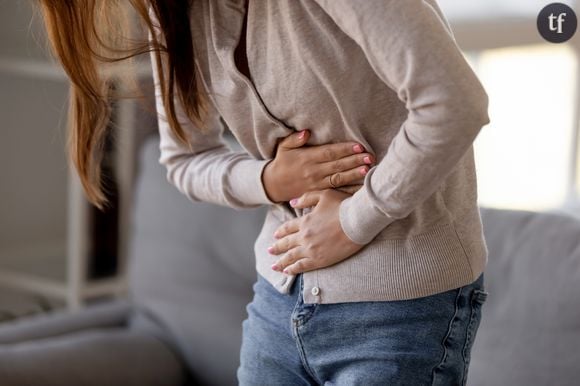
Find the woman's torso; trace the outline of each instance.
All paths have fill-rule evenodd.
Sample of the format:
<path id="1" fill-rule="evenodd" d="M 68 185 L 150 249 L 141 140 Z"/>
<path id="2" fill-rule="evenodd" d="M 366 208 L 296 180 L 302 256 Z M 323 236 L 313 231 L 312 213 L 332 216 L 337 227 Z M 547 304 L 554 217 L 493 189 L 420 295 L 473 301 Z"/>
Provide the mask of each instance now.
<path id="1" fill-rule="evenodd" d="M 246 8 L 244 0 L 201 0 L 192 2 L 192 31 L 197 64 L 214 104 L 231 131 L 245 150 L 257 159 L 272 158 L 279 139 L 300 128 L 309 128 L 312 133 L 309 145 L 348 141 L 358 141 L 380 161 L 386 153 L 392 140 L 407 117 L 408 111 L 395 92 L 375 72 L 358 44 L 342 31 L 314 1 L 280 0 L 249 0 L 246 39 L 247 68 L 238 54 L 238 65 L 234 53 L 239 44 Z M 341 264 L 343 271 L 335 267 L 324 270 L 329 277 L 357 271 L 361 279 L 375 280 L 378 287 L 386 277 L 372 278 L 371 270 L 382 269 L 369 266 L 365 259 L 378 253 L 404 256 L 414 253 L 419 256 L 439 248 L 435 253 L 455 255 L 449 269 L 459 269 L 458 282 L 465 284 L 481 270 L 486 254 L 476 202 L 476 186 L 473 153 L 471 147 L 463 159 L 434 193 L 405 218 L 396 221 L 383 230 L 372 243 L 376 248 L 365 248 L 359 253 L 360 259 L 348 259 Z M 273 239 L 270 234 L 282 222 L 303 213 L 278 204 L 271 208 L 256 246 L 257 269 L 283 292 L 293 281 L 266 269 L 268 258 L 265 248 Z M 426 265 L 436 265 L 437 256 L 432 256 Z M 377 294 L 377 299 L 392 296 L 388 294 Z M 437 283 L 425 292 L 437 290 Z M 359 264 L 355 270 L 348 264 Z"/>

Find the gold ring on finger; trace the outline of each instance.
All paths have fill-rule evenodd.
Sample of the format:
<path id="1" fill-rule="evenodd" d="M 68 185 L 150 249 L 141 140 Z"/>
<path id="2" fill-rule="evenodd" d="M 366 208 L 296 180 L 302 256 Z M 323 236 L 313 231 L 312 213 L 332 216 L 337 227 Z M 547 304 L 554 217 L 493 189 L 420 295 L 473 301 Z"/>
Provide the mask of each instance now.
<path id="1" fill-rule="evenodd" d="M 333 182 L 332 177 L 336 174 L 333 174 L 328 176 L 329 178 L 329 182 L 332 188 L 336 188 L 339 186 L 336 186 Z"/>

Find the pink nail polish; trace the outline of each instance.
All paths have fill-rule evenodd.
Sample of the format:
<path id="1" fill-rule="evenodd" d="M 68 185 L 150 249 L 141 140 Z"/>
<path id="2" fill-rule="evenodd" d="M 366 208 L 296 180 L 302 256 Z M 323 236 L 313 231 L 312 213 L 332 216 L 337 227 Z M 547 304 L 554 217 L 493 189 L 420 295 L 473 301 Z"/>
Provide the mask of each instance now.
<path id="1" fill-rule="evenodd" d="M 297 204 L 298 200 L 298 199 L 295 198 L 295 199 L 290 200 L 290 204 L 291 206 L 295 206 Z"/>
<path id="2" fill-rule="evenodd" d="M 369 156 L 367 156 L 363 158 L 363 162 L 367 164 L 371 164 L 372 162 Z"/>
<path id="3" fill-rule="evenodd" d="M 363 149 L 361 145 L 358 144 L 353 146 L 353 150 L 358 153 L 363 152 Z"/>
<path id="4" fill-rule="evenodd" d="M 302 130 L 299 135 L 299 137 L 298 135 L 299 139 L 303 139 L 306 133 L 306 130 Z"/>
<path id="5" fill-rule="evenodd" d="M 278 265 L 274 264 L 271 266 L 271 267 L 272 270 L 276 271 L 280 271 L 280 267 Z"/>
<path id="6" fill-rule="evenodd" d="M 267 250 L 271 255 L 274 250 L 274 247 L 271 246 L 267 248 Z"/>
<path id="7" fill-rule="evenodd" d="M 288 274 L 289 276 L 290 273 L 288 269 L 284 269 L 283 272 L 284 274 Z"/>
<path id="8" fill-rule="evenodd" d="M 276 232 L 275 231 L 273 235 L 274 237 L 274 238 L 278 239 L 279 237 L 279 235 L 277 231 Z"/>
<path id="9" fill-rule="evenodd" d="M 365 168 L 361 168 L 360 171 L 360 172 L 364 177 L 368 172 L 369 171 Z"/>

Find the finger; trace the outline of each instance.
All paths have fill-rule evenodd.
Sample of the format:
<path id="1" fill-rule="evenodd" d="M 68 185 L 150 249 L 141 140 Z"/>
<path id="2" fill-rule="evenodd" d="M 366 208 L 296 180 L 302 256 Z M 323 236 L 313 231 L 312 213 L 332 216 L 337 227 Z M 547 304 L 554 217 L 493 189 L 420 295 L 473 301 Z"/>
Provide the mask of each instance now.
<path id="1" fill-rule="evenodd" d="M 290 203 L 293 208 L 305 208 L 317 205 L 321 197 L 322 191 L 312 191 L 304 193 L 301 197 L 291 200 Z"/>
<path id="2" fill-rule="evenodd" d="M 312 147 L 314 154 L 314 160 L 321 163 L 326 162 L 332 162 L 351 155 L 363 153 L 365 150 L 363 146 L 355 142 L 345 142 L 343 143 L 329 144 Z"/>
<path id="3" fill-rule="evenodd" d="M 368 153 L 363 153 L 359 154 L 353 155 L 334 161 L 322 163 L 322 171 L 326 176 L 331 174 L 336 173 L 347 171 L 353 169 L 357 167 L 368 165 L 370 167 L 372 167 L 375 161 L 374 156 Z"/>
<path id="4" fill-rule="evenodd" d="M 290 275 L 294 275 L 305 272 L 313 270 L 318 268 L 314 259 L 307 257 L 298 259 L 295 263 L 289 265 L 283 269 L 283 273 Z"/>
<path id="5" fill-rule="evenodd" d="M 326 178 L 322 184 L 324 188 L 333 188 L 345 186 L 355 184 L 360 182 L 365 177 L 369 170 L 369 166 L 365 165 L 365 166 L 355 168 L 348 171 L 347 172 L 335 173 Z"/>
<path id="6" fill-rule="evenodd" d="M 293 264 L 304 257 L 303 249 L 299 247 L 296 247 L 286 252 L 280 259 L 279 259 L 273 264 L 271 268 L 276 271 L 282 272 L 288 266 Z"/>
<path id="7" fill-rule="evenodd" d="M 278 228 L 276 230 L 274 233 L 274 237 L 278 239 L 290 234 L 294 233 L 299 231 L 300 218 L 295 218 L 297 219 L 290 220 L 284 223 Z"/>
<path id="8" fill-rule="evenodd" d="M 311 132 L 307 129 L 303 130 L 294 132 L 286 137 L 280 142 L 278 146 L 287 149 L 292 149 L 300 147 L 306 144 L 308 140 Z"/>
<path id="9" fill-rule="evenodd" d="M 291 249 L 299 246 L 298 232 L 293 234 L 289 235 L 282 238 L 276 242 L 268 248 L 268 252 L 273 255 L 279 255 L 286 252 Z"/>
<path id="10" fill-rule="evenodd" d="M 337 188 L 336 190 L 338 190 L 351 195 L 355 193 L 359 190 L 365 185 L 362 184 L 358 184 L 354 185 L 349 185 Z"/>

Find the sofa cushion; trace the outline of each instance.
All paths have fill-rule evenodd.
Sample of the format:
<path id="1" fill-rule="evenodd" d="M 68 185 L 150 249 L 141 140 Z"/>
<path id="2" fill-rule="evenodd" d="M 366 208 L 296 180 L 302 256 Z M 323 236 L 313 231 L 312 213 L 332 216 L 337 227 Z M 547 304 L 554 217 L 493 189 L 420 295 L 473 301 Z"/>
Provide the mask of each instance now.
<path id="1" fill-rule="evenodd" d="M 137 310 L 132 322 L 133 328 L 149 330 L 164 337 L 182 353 L 194 374 L 204 384 L 228 385 L 235 384 L 235 372 L 238 365 L 241 340 L 241 324 L 246 315 L 245 306 L 252 298 L 252 285 L 257 278 L 253 247 L 265 217 L 266 207 L 238 210 L 211 204 L 191 201 L 166 181 L 166 169 L 159 163 L 159 137 L 153 134 L 142 146 L 132 222 L 133 234 L 130 250 L 130 291 Z"/>
<path id="2" fill-rule="evenodd" d="M 156 338 L 147 334 L 120 328 L 90 328 L 83 331 L 72 331 L 68 334 L 56 337 L 47 337 L 16 344 L 0 345 L 0 384 L 4 386 L 60 385 L 65 386 L 73 385 L 92 386 L 116 385 L 131 386 L 173 386 L 189 384 L 188 375 L 180 357 Z"/>
<path id="3" fill-rule="evenodd" d="M 580 220 L 564 214 L 481 208 L 485 236 L 489 251 L 489 259 L 485 279 L 489 297 L 484 307 L 482 321 L 473 349 L 469 380 L 469 384 L 474 386 L 517 385 L 577 385 L 580 378 L 580 308 Z"/>

